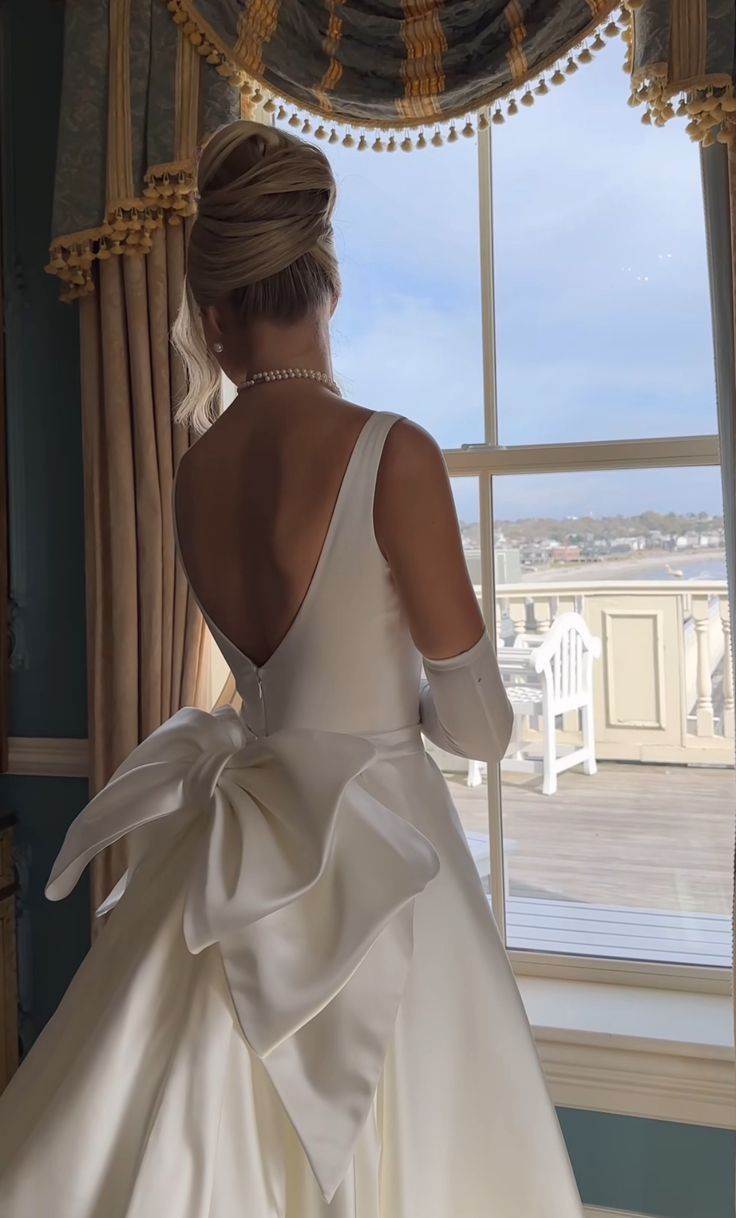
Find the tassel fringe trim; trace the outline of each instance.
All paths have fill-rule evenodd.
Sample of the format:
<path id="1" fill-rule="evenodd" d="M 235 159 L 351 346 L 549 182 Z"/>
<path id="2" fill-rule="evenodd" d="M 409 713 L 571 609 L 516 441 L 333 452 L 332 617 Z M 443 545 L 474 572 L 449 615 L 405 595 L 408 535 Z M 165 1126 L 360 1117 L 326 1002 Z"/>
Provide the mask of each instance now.
<path id="1" fill-rule="evenodd" d="M 195 192 L 196 182 L 194 161 L 156 167 L 148 171 L 142 199 L 120 201 L 109 207 L 105 222 L 97 228 L 57 238 L 52 243 L 46 271 L 60 279 L 63 285 L 61 300 L 72 301 L 94 292 L 92 263 L 121 255 L 145 255 L 152 249 L 152 232 L 166 223 L 177 225 L 196 212 Z"/>
<path id="2" fill-rule="evenodd" d="M 421 122 L 391 129 L 377 123 L 351 128 L 267 92 L 265 86 L 231 63 L 225 48 L 218 45 L 216 35 L 190 14 L 189 0 L 168 0 L 168 7 L 182 31 L 203 58 L 244 95 L 250 109 L 260 106 L 265 114 L 273 115 L 304 135 L 359 151 L 406 152 L 455 143 L 493 125 L 501 125 L 576 74 L 579 67 L 590 63 L 609 40 L 624 32 L 629 15 L 624 7 L 616 19 L 621 0 L 601 3 L 596 20 L 575 47 L 567 47 L 562 57 L 541 66 L 534 77 L 515 85 L 511 92 L 480 108 L 477 113 L 449 116 L 429 130 L 420 126 Z M 151 168 L 146 175 L 143 198 L 116 202 L 108 208 L 105 220 L 98 228 L 54 238 L 46 271 L 62 280 L 62 299 L 70 302 L 94 292 L 93 263 L 118 255 L 146 255 L 152 246 L 152 233 L 165 223 L 176 224 L 196 213 L 196 176 L 194 160 Z"/>
<path id="3" fill-rule="evenodd" d="M 672 85 L 662 76 L 649 73 L 633 86 L 629 101 L 630 106 L 645 106 L 642 118 L 643 124 L 661 127 L 675 117 L 687 119 L 686 132 L 695 141 L 706 147 L 718 142 L 727 143 L 736 136 L 736 99 L 733 82 L 725 77 L 722 85 L 710 83 L 706 85 Z"/>
<path id="4" fill-rule="evenodd" d="M 536 75 L 473 114 L 450 116 L 431 130 L 411 124 L 391 129 L 377 123 L 351 128 L 267 92 L 264 84 L 252 79 L 228 60 L 225 50 L 215 45 L 215 34 L 205 30 L 189 15 L 188 0 L 167 0 L 175 21 L 203 57 L 237 88 L 249 102 L 308 137 L 360 151 L 405 152 L 451 144 L 509 120 L 564 83 L 606 46 L 605 40 L 622 35 L 627 48 L 624 70 L 631 74 L 632 13 L 644 0 L 628 0 L 614 17 L 621 0 L 601 9 L 594 33 L 588 31 L 576 48 L 568 48 L 563 57 L 541 67 Z M 152 233 L 166 222 L 175 225 L 196 213 L 196 174 L 193 160 L 151 168 L 146 175 L 143 198 L 117 202 L 109 207 L 105 220 L 98 228 L 55 238 L 46 270 L 63 281 L 62 300 L 72 301 L 94 292 L 93 263 L 118 255 L 146 255 L 152 246 Z M 687 117 L 686 133 L 704 146 L 736 138 L 736 98 L 733 81 L 727 76 L 671 85 L 667 80 L 667 65 L 657 65 L 633 74 L 629 105 L 645 107 L 641 122 L 660 127 L 675 117 Z"/>
<path id="5" fill-rule="evenodd" d="M 625 70 L 631 74 L 632 82 L 629 104 L 634 107 L 645 106 L 641 121 L 645 124 L 661 127 L 675 117 L 687 119 L 686 132 L 694 140 L 706 147 L 718 142 L 727 143 L 736 135 L 736 96 L 733 79 L 728 75 L 714 75 L 678 82 L 669 82 L 667 64 L 657 64 L 634 71 L 632 59 L 633 28 L 630 22 L 623 34 L 627 49 Z M 644 0 L 625 0 L 631 13 L 642 7 Z"/>
<path id="6" fill-rule="evenodd" d="M 460 111 L 443 115 L 432 136 L 426 128 L 433 120 L 425 118 L 402 120 L 388 118 L 380 121 L 350 122 L 333 115 L 329 109 L 308 106 L 283 94 L 275 94 L 264 78 L 233 61 L 231 52 L 194 8 L 194 0 L 167 0 L 167 6 L 175 22 L 209 65 L 243 92 L 252 104 L 288 123 L 303 134 L 359 150 L 390 151 L 437 146 L 445 142 L 440 130 L 447 127 L 446 140 L 452 144 L 460 134 L 471 137 L 497 114 L 505 116 L 517 113 L 519 104 L 534 105 L 535 96 L 548 92 L 547 80 L 558 86 L 578 70 L 578 66 L 592 62 L 596 53 L 604 48 L 606 40 L 621 34 L 629 19 L 627 5 L 620 0 L 598 0 L 595 19 L 576 39 L 553 58 L 535 67 L 533 74 L 475 104 L 472 112 Z"/>

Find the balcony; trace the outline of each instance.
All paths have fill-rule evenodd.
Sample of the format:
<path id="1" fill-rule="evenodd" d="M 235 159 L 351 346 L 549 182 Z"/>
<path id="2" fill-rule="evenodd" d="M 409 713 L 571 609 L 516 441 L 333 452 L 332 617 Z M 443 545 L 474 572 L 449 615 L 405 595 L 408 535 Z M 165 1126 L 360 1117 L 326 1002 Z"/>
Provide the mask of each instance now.
<path id="1" fill-rule="evenodd" d="M 556 795 L 541 794 L 541 724 L 525 718 L 521 728 L 524 762 L 506 760 L 501 766 L 507 945 L 514 949 L 661 963 L 729 967 L 731 960 L 731 894 L 736 777 L 733 770 L 734 694 L 731 678 L 731 632 L 725 581 L 611 581 L 504 585 L 497 589 L 497 620 L 501 637 L 510 643 L 516 633 L 544 635 L 559 613 L 577 611 L 603 646 L 593 672 L 597 774 L 589 776 L 576 769 L 562 775 Z M 452 794 L 486 887 L 489 873 L 487 787 L 469 787 L 462 763 L 444 753 L 437 757 L 448 777 Z M 582 741 L 575 713 L 557 719 L 558 748 L 575 750 Z"/>

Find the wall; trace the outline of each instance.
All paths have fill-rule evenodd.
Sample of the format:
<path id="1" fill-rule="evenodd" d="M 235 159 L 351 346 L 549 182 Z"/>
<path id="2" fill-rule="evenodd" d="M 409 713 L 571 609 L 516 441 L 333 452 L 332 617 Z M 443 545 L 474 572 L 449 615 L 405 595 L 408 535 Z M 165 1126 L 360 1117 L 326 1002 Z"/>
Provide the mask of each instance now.
<path id="1" fill-rule="evenodd" d="M 58 305 L 56 284 L 42 272 L 49 234 L 55 134 L 60 76 L 63 6 L 58 0 L 12 0 L 0 5 L 4 246 L 7 304 L 11 591 L 15 604 L 14 664 L 11 681 L 11 731 L 12 735 L 83 737 L 86 731 L 84 634 L 82 490 L 76 310 Z M 669 1218 L 733 1218 L 733 1161 L 736 1137 L 730 1132 L 562 1109 L 560 1117 L 585 1202 Z M 28 1043 L 48 1019 L 88 946 L 88 893 L 84 883 L 60 906 L 43 901 L 43 884 L 67 826 L 86 801 L 86 784 L 78 779 L 0 777 L 0 805 L 17 816 L 21 859 L 30 863 L 23 893 L 29 937 L 22 956 L 24 994 L 29 1008 L 25 1028 Z"/>
<path id="2" fill-rule="evenodd" d="M 561 1109 L 559 1115 L 582 1197 L 586 1204 L 665 1218 L 734 1218 L 734 1162 L 736 1155 L 736 1132 L 601 1113 Z"/>
<path id="3" fill-rule="evenodd" d="M 10 735 L 37 737 L 86 737 L 83 517 L 76 310 L 59 304 L 57 285 L 44 271 L 51 225 L 51 205 L 63 27 L 63 4 L 49 0 L 13 0 L 0 6 L 0 98 L 3 240 L 5 299 L 11 621 Z M 85 883 L 66 901 L 55 906 L 45 900 L 42 889 L 67 826 L 87 800 L 86 780 L 0 775 L 0 808 L 16 816 L 22 895 L 19 952 L 23 1040 L 26 1048 L 50 1016 L 88 945 L 88 892 Z"/>

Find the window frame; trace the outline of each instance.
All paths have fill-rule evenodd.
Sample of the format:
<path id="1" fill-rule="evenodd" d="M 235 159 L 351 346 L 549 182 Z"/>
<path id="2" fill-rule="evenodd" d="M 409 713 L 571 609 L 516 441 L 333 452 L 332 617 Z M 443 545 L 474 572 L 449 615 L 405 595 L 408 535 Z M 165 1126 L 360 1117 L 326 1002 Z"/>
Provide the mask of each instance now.
<path id="1" fill-rule="evenodd" d="M 443 450 L 450 477 L 476 477 L 479 491 L 482 609 L 490 634 L 495 637 L 496 596 L 493 551 L 494 534 L 493 487 L 495 478 L 521 474 L 588 472 L 615 470 L 720 466 L 719 438 L 716 434 L 640 439 L 500 447 L 499 443 L 493 213 L 493 179 L 492 132 L 490 128 L 478 132 L 478 176 L 480 251 L 480 282 L 483 346 L 484 443 Z M 730 971 L 725 968 L 628 961 L 600 957 L 524 951 L 511 948 L 507 950 L 516 975 L 578 981 L 592 981 L 718 994 L 730 993 Z M 488 767 L 487 797 L 491 861 L 490 902 L 504 945 L 506 941 L 502 797 L 500 766 Z"/>

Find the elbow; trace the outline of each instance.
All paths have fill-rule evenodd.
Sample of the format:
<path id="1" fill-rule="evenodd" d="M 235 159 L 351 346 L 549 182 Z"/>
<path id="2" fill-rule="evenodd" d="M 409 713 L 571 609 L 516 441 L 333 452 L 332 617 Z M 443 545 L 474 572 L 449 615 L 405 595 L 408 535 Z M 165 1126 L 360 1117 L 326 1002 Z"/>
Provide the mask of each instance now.
<path id="1" fill-rule="evenodd" d="M 512 705 L 504 689 L 503 704 L 499 711 L 493 762 L 499 762 L 505 755 L 513 733 L 514 713 Z"/>
<path id="2" fill-rule="evenodd" d="M 492 764 L 498 764 L 506 753 L 512 735 L 514 719 L 513 708 L 503 688 L 499 696 L 482 721 L 474 724 L 472 729 L 463 737 L 453 742 L 457 753 L 467 758 Z"/>
<path id="3" fill-rule="evenodd" d="M 514 713 L 510 702 L 504 691 L 493 711 L 488 717 L 483 733 L 478 736 L 472 755 L 473 759 L 493 764 L 500 762 L 507 750 L 513 732 Z"/>

